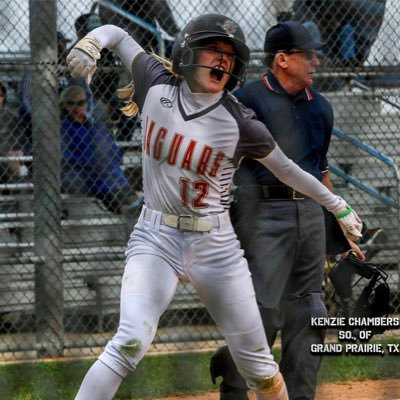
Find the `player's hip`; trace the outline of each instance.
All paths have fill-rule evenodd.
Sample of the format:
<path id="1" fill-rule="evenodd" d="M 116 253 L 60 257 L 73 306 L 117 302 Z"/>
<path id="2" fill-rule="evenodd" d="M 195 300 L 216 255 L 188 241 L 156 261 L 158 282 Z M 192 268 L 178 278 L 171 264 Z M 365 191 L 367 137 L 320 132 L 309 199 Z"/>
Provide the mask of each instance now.
<path id="1" fill-rule="evenodd" d="M 171 266 L 180 270 L 187 265 L 199 264 L 203 265 L 212 263 L 218 265 L 222 265 L 232 258 L 238 259 L 243 255 L 231 224 L 228 212 L 196 219 L 188 216 L 187 220 L 178 216 L 169 215 L 144 207 L 131 235 L 126 252 L 127 257 L 138 254 L 154 254 L 170 261 Z"/>

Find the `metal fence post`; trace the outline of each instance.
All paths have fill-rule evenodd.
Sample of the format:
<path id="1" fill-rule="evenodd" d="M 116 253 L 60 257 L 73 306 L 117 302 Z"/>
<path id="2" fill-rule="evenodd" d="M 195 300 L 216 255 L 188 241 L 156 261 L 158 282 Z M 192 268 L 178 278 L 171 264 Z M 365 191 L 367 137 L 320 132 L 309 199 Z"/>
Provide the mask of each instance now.
<path id="1" fill-rule="evenodd" d="M 63 283 L 61 233 L 60 154 L 60 127 L 58 103 L 57 58 L 56 26 L 57 12 L 56 0 L 30 0 L 30 32 L 32 59 L 34 66 L 32 81 L 32 122 L 33 144 L 33 175 L 35 204 L 34 208 L 35 214 L 34 221 L 35 253 L 40 260 L 35 266 L 35 300 L 37 351 L 38 356 L 48 356 L 63 355 Z"/>

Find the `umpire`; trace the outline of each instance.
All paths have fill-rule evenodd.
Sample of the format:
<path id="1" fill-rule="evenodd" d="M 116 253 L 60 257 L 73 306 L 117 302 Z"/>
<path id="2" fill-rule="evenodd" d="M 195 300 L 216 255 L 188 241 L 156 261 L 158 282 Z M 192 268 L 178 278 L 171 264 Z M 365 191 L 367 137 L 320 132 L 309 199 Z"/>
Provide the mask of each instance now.
<path id="1" fill-rule="evenodd" d="M 309 327 L 311 316 L 323 317 L 327 315 L 322 293 L 323 270 L 325 251 L 325 226 L 323 210 L 315 201 L 281 183 L 275 176 L 256 161 L 245 158 L 235 176 L 236 188 L 232 212 L 232 219 L 251 271 L 257 299 L 270 347 L 281 329 L 282 348 L 281 371 L 284 377 L 291 400 L 314 399 L 318 369 L 322 357 L 310 353 L 310 344 L 323 343 L 325 331 Z M 316 51 L 323 47 L 323 43 L 314 41 L 304 26 L 300 22 L 286 21 L 277 24 L 267 31 L 264 46 L 268 71 L 261 79 L 248 83 L 234 93 L 238 100 L 256 112 L 258 119 L 264 123 L 286 155 L 328 187 L 332 188 L 328 173 L 327 153 L 333 126 L 333 112 L 331 104 L 319 93 L 310 87 L 319 62 Z M 210 369 L 213 381 L 218 376 L 224 377 L 220 387 L 221 400 L 248 400 L 245 382 L 237 372 L 227 347 L 221 347 L 212 357 Z"/>

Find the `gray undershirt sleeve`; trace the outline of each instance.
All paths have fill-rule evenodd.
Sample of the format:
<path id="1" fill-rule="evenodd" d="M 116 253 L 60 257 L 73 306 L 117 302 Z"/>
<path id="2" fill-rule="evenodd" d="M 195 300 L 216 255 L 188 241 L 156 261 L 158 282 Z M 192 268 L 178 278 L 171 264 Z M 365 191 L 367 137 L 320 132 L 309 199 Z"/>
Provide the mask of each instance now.
<path id="1" fill-rule="evenodd" d="M 114 25 L 104 25 L 91 31 L 89 35 L 92 35 L 99 40 L 101 44 L 101 48 L 107 48 L 114 51 L 119 57 L 126 67 L 131 71 L 132 62 L 139 53 L 144 52 L 144 49 L 124 30 Z"/>
<path id="2" fill-rule="evenodd" d="M 257 160 L 267 168 L 282 182 L 296 190 L 310 197 L 323 206 L 327 208 L 327 210 L 331 211 L 340 205 L 341 199 L 328 190 L 324 185 L 313 176 L 302 169 L 284 154 L 280 148 L 277 145 L 268 156 L 262 159 Z"/>

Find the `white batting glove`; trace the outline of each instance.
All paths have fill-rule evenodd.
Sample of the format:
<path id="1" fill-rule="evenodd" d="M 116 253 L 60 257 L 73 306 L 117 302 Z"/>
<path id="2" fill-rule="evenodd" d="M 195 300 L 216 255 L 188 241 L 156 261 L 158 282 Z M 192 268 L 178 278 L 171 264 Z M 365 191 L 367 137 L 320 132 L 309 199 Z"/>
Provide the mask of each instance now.
<path id="1" fill-rule="evenodd" d="M 356 213 L 346 201 L 338 196 L 339 203 L 337 206 L 330 210 L 334 215 L 338 221 L 342 228 L 346 237 L 352 241 L 356 242 L 359 241 L 362 236 L 361 232 L 362 228 L 362 222 Z"/>
<path id="2" fill-rule="evenodd" d="M 96 68 L 96 60 L 100 59 L 100 55 L 101 47 L 100 42 L 93 36 L 89 34 L 79 41 L 69 53 L 66 59 L 68 67 L 71 73 L 72 77 L 77 78 L 84 78 L 89 85 L 95 72 Z"/>

